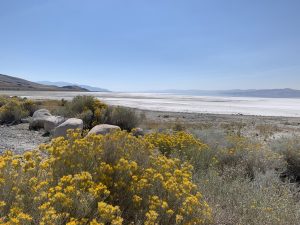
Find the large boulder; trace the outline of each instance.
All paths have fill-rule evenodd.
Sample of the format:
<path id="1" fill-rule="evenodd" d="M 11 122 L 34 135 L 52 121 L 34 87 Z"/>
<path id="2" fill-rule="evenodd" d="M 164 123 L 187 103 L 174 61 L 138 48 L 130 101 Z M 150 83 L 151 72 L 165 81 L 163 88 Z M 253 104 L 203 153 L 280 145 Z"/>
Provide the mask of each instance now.
<path id="1" fill-rule="evenodd" d="M 80 119 L 74 118 L 70 118 L 55 128 L 53 133 L 53 137 L 61 137 L 59 136 L 66 137 L 67 135 L 67 131 L 71 129 L 73 130 L 78 129 L 81 131 L 82 131 L 83 127 L 83 121 Z"/>
<path id="2" fill-rule="evenodd" d="M 37 129 L 44 128 L 44 123 L 48 117 L 52 116 L 50 112 L 46 109 L 42 109 L 35 111 L 33 115 L 31 121 L 30 119 L 29 128 L 32 129 Z"/>
<path id="3" fill-rule="evenodd" d="M 49 110 L 45 109 L 40 109 L 36 111 L 33 113 L 33 114 L 32 118 L 36 118 L 40 117 L 51 116 L 51 112 L 50 114 Z"/>
<path id="4" fill-rule="evenodd" d="M 119 131 L 122 129 L 118 126 L 106 124 L 100 124 L 102 125 L 97 125 L 90 130 L 88 134 L 89 135 L 94 134 L 98 135 L 99 134 L 104 135 L 113 131 Z"/>
<path id="5" fill-rule="evenodd" d="M 47 132 L 51 133 L 54 129 L 65 121 L 65 118 L 60 116 L 50 116 L 46 118 L 44 122 L 44 130 Z"/>

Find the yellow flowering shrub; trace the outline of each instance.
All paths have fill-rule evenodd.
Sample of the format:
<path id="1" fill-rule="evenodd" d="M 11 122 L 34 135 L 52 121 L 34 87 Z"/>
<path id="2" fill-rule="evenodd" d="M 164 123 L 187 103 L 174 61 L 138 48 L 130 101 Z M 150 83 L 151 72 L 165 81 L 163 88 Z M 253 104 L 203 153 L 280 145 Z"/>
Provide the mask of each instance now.
<path id="1" fill-rule="evenodd" d="M 155 133 L 149 134 L 145 136 L 146 140 L 153 144 L 157 148 L 158 148 L 161 153 L 166 156 L 172 156 L 189 162 L 193 165 L 195 170 L 206 168 L 210 165 L 213 157 L 212 153 L 206 144 L 202 143 L 199 139 L 195 138 L 192 134 L 186 132 L 180 131 L 181 132 L 170 133 L 172 134 L 166 133 Z"/>
<path id="2" fill-rule="evenodd" d="M 40 146 L 40 150 L 30 151 L 20 155 L 16 155 L 9 151 L 0 156 L 0 223 L 8 225 L 13 224 L 66 224 L 70 225 L 77 224 L 111 224 L 115 225 L 122 224 L 207 224 L 211 222 L 211 209 L 204 200 L 196 185 L 192 181 L 192 166 L 175 158 L 169 158 L 156 150 L 153 137 L 137 138 L 126 132 L 117 132 L 103 136 L 99 135 L 93 135 L 82 138 L 78 132 L 70 132 L 67 140 L 63 138 L 54 139 L 51 144 Z"/>
<path id="3" fill-rule="evenodd" d="M 29 115 L 29 111 L 27 111 L 24 107 L 23 103 L 17 99 L 8 99 L 6 104 L 1 107 L 0 108 L 0 124 L 7 123 L 19 122 L 21 119 Z"/>

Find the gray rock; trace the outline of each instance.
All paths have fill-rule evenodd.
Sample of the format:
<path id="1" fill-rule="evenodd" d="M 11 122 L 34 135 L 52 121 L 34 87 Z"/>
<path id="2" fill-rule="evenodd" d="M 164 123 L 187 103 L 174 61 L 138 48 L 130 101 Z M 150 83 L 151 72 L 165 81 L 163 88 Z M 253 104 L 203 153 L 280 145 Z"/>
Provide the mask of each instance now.
<path id="1" fill-rule="evenodd" d="M 79 129 L 81 132 L 83 128 L 83 121 L 80 119 L 74 118 L 70 118 L 55 128 L 53 133 L 53 137 L 61 137 L 59 136 L 66 137 L 67 135 L 67 131 L 71 129 L 76 130 L 74 129 Z"/>
<path id="2" fill-rule="evenodd" d="M 44 128 L 44 123 L 48 117 L 52 116 L 50 112 L 46 109 L 42 109 L 35 111 L 33 115 L 29 125 L 29 129 L 37 129 Z"/>
<path id="3" fill-rule="evenodd" d="M 140 136 L 144 136 L 144 130 L 141 128 L 135 128 L 130 132 L 134 135 L 132 136 L 137 136 L 135 137 Z"/>
<path id="4" fill-rule="evenodd" d="M 28 117 L 24 118 L 21 118 L 21 123 L 29 123 L 33 120 L 32 117 Z"/>
<path id="5" fill-rule="evenodd" d="M 36 111 L 33 113 L 33 114 L 32 118 L 36 118 L 40 117 L 51 116 L 51 112 L 50 114 L 49 110 L 45 109 L 40 109 Z"/>
<path id="6" fill-rule="evenodd" d="M 46 118 L 44 122 L 44 129 L 45 131 L 50 133 L 58 126 L 63 123 L 66 119 L 64 117 L 58 116 L 50 116 Z"/>
<path id="7" fill-rule="evenodd" d="M 88 135 L 95 134 L 97 135 L 100 134 L 104 135 L 113 131 L 119 131 L 122 129 L 118 126 L 106 124 L 100 124 L 102 125 L 97 125 L 90 130 L 88 134 Z"/>

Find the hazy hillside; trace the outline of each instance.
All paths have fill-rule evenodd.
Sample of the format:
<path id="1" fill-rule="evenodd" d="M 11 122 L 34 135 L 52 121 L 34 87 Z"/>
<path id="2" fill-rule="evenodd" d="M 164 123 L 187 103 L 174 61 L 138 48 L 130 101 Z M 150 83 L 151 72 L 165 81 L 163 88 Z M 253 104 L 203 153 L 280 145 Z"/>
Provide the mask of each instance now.
<path id="1" fill-rule="evenodd" d="M 75 84 L 67 82 L 60 81 L 56 82 L 46 81 L 38 81 L 39 84 L 48 85 L 54 85 L 60 87 L 73 85 L 73 86 L 75 85 L 79 87 L 84 88 L 90 91 L 97 92 L 111 92 L 107 89 L 101 88 L 92 86 L 79 84 Z"/>
<path id="2" fill-rule="evenodd" d="M 23 79 L 11 76 L 0 74 L 0 90 L 16 90 L 31 91 L 29 90 L 36 91 L 89 91 L 87 89 L 72 85 L 68 86 L 60 87 L 53 85 L 46 85 L 40 84 Z"/>

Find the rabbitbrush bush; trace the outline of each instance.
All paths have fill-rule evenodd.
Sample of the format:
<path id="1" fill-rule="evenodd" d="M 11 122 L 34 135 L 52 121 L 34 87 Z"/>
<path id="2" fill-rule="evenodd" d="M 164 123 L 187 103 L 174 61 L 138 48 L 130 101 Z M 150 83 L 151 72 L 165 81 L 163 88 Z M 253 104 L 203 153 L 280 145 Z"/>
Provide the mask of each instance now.
<path id="1" fill-rule="evenodd" d="M 29 111 L 26 110 L 22 102 L 18 101 L 19 100 L 11 99 L 13 100 L 9 100 L 6 104 L 1 107 L 0 108 L 0 123 L 16 123 L 20 121 L 23 118 L 29 115 Z"/>
<path id="2" fill-rule="evenodd" d="M 9 123 L 16 123 L 20 122 L 21 119 L 25 117 L 33 114 L 35 110 L 39 109 L 38 108 L 37 104 L 33 101 L 25 98 L 13 97 L 4 96 L 0 96 L 0 123 L 4 124 Z"/>
<path id="3" fill-rule="evenodd" d="M 198 139 L 193 136 L 193 135 L 186 132 L 180 131 L 181 132 L 169 133 L 154 133 L 146 135 L 145 139 L 154 145 L 163 155 L 168 156 L 179 158 L 190 163 L 194 168 L 197 173 L 198 170 L 207 169 L 210 165 L 214 157 L 212 151 L 208 147 L 208 145 L 204 144 Z"/>
<path id="4" fill-rule="evenodd" d="M 169 158 L 161 154 L 147 138 L 137 138 L 125 132 L 121 132 L 105 135 L 92 135 L 82 139 L 78 132 L 69 133 L 69 139 L 59 138 L 53 140 L 51 144 L 41 146 L 39 151 L 29 151 L 21 155 L 15 155 L 9 151 L 0 156 L 0 224 L 6 224 L 87 224 L 144 224 L 148 225 L 161 224 L 207 224 L 211 222 L 211 212 L 210 208 L 203 198 L 197 187 L 192 181 L 192 166 L 175 158 Z"/>

